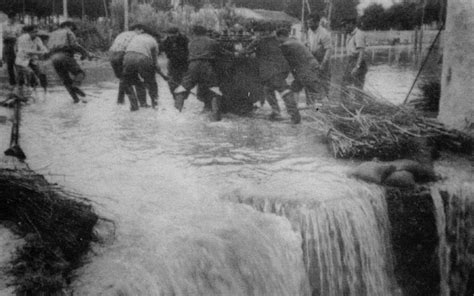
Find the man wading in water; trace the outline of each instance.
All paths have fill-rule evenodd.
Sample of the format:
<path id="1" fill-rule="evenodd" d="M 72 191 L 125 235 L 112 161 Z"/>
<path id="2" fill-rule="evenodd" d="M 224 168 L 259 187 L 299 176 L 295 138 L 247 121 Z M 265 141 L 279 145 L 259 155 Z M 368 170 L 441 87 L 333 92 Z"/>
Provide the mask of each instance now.
<path id="1" fill-rule="evenodd" d="M 295 95 L 292 91 L 286 80 L 290 72 L 290 68 L 280 48 L 280 44 L 273 32 L 272 24 L 265 23 L 257 26 L 254 30 L 258 34 L 257 39 L 248 45 L 241 53 L 246 54 L 255 53 L 259 71 L 259 78 L 264 87 L 266 101 L 268 102 L 272 109 L 270 120 L 278 120 L 280 117 L 280 108 L 276 98 L 275 91 L 279 92 L 286 106 L 287 111 L 291 118 L 291 121 L 295 124 L 300 123 L 301 117 L 297 108 L 297 104 Z"/>
<path id="2" fill-rule="evenodd" d="M 123 62 L 123 75 L 125 90 L 130 100 L 130 110 L 135 111 L 139 109 L 138 104 L 139 102 L 141 107 L 150 107 L 146 102 L 146 92 L 141 92 L 140 90 L 145 87 L 148 91 L 151 101 L 152 107 L 156 109 L 158 102 L 158 85 L 156 81 L 155 73 L 161 73 L 161 70 L 157 62 L 157 58 L 159 53 L 159 48 L 158 43 L 149 28 L 145 28 L 144 33 L 136 35 L 132 40 L 127 47 Z M 135 86 L 137 90 L 137 97 L 135 97 L 132 86 Z"/>
<path id="3" fill-rule="evenodd" d="M 310 99 L 309 98 L 310 103 L 315 101 L 315 97 L 320 89 L 323 88 L 320 77 L 320 65 L 316 59 L 312 54 L 307 47 L 295 39 L 289 37 L 289 31 L 286 29 L 279 29 L 276 34 L 279 41 L 281 43 L 280 47 L 284 55 L 290 66 L 293 75 L 295 79 L 291 85 L 293 92 L 298 92 L 305 88 Z"/>
<path id="4" fill-rule="evenodd" d="M 199 26 L 194 26 L 192 30 L 194 36 L 189 44 L 189 66 L 180 86 L 175 89 L 175 107 L 181 112 L 184 102 L 188 96 L 191 89 L 197 85 L 201 92 L 205 92 L 210 95 L 201 96 L 204 98 L 210 99 L 212 112 L 210 117 L 211 121 L 221 121 L 221 108 L 222 94 L 218 85 L 219 81 L 213 66 L 215 60 L 220 52 L 219 44 L 214 40 L 206 36 L 207 32 L 206 28 Z"/>
<path id="5" fill-rule="evenodd" d="M 177 27 L 173 27 L 168 29 L 166 38 L 161 45 L 160 50 L 165 53 L 168 60 L 167 66 L 169 79 L 168 84 L 173 97 L 175 97 L 174 92 L 181 82 L 188 68 L 188 45 L 189 41 L 187 37 L 181 33 Z"/>
<path id="6" fill-rule="evenodd" d="M 22 29 L 22 25 L 16 22 L 16 13 L 12 12 L 8 12 L 8 21 L 2 26 L 3 42 L 3 50 L 2 55 L 3 61 L 6 65 L 9 79 L 9 83 L 12 88 L 15 86 L 17 81 L 15 75 L 15 61 L 16 57 L 15 50 L 16 39 L 20 36 Z"/>
<path id="7" fill-rule="evenodd" d="M 76 26 L 72 21 L 66 21 L 60 24 L 60 28 L 51 33 L 48 45 L 50 50 L 52 63 L 55 70 L 62 82 L 75 103 L 81 102 L 78 96 L 85 97 L 85 93 L 78 87 L 85 78 L 85 74 L 76 61 L 74 55 L 76 52 L 81 54 L 81 59 L 91 58 L 91 56 L 77 41 L 76 35 L 74 33 Z"/>
<path id="8" fill-rule="evenodd" d="M 144 32 L 144 26 L 139 24 L 132 26 L 130 30 L 120 33 L 115 39 L 112 45 L 109 50 L 111 53 L 110 62 L 115 75 L 120 80 L 119 84 L 119 88 L 117 100 L 117 104 L 124 104 L 125 88 L 123 78 L 123 61 L 125 54 L 126 49 L 134 37 Z M 141 85 L 136 85 L 136 92 L 142 94 L 139 96 L 145 96 L 143 95 L 146 91 L 145 88 Z"/>

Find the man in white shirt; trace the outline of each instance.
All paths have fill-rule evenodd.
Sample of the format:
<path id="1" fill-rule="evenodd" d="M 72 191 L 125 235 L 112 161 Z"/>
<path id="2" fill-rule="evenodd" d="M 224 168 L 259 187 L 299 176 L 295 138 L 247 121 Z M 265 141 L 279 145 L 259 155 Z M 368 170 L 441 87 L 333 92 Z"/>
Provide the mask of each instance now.
<path id="1" fill-rule="evenodd" d="M 330 59 L 331 58 L 332 44 L 331 33 L 327 29 L 320 25 L 321 18 L 318 13 L 312 13 L 309 18 L 308 23 L 309 30 L 308 31 L 308 40 L 307 45 L 313 55 L 320 64 L 320 80 L 321 78 L 320 88 L 317 94 L 315 94 L 317 100 L 321 100 L 328 97 L 331 78 Z M 307 99 L 312 97 L 307 95 Z M 310 101 L 306 103 L 315 103 Z"/>
<path id="2" fill-rule="evenodd" d="M 144 94 L 137 92 L 138 100 L 133 91 L 132 86 L 139 88 L 145 86 L 151 98 L 152 107 L 156 109 L 158 101 L 158 86 L 156 80 L 155 73 L 162 73 L 157 62 L 157 57 L 159 53 L 159 47 L 155 37 L 153 37 L 149 29 L 144 29 L 145 33 L 139 34 L 135 36 L 126 48 L 123 63 L 123 78 L 126 92 L 129 97 L 131 111 L 139 110 L 138 101 L 142 107 L 148 107 Z"/>
<path id="3" fill-rule="evenodd" d="M 19 85 L 22 85 L 26 82 L 30 82 L 30 85 L 35 86 L 37 78 L 39 81 L 41 86 L 46 90 L 47 84 L 47 79 L 45 74 L 41 70 L 38 64 L 38 59 L 49 51 L 44 45 L 42 41 L 38 36 L 38 31 L 36 25 L 30 25 L 23 28 L 23 34 L 18 38 L 16 46 L 16 56 L 15 63 L 18 75 Z"/>
<path id="4" fill-rule="evenodd" d="M 366 36 L 364 32 L 360 29 L 360 21 L 353 19 L 345 21 L 347 30 L 351 36 L 347 44 L 346 48 L 349 55 L 345 75 L 344 73 L 343 81 L 342 85 L 346 87 L 349 86 L 355 87 L 361 90 L 363 90 L 365 79 L 368 69 L 364 56 L 366 46 Z"/>
<path id="5" fill-rule="evenodd" d="M 124 102 L 125 89 L 122 75 L 123 73 L 123 61 L 127 47 L 135 36 L 144 32 L 144 26 L 139 24 L 138 24 L 131 27 L 129 31 L 122 32 L 115 38 L 109 50 L 111 54 L 110 57 L 110 62 L 115 75 L 120 80 L 119 85 L 119 90 L 117 100 L 117 104 L 123 104 Z M 143 97 L 143 93 L 147 91 L 142 87 L 138 84 L 136 92 L 141 92 L 139 97 Z"/>

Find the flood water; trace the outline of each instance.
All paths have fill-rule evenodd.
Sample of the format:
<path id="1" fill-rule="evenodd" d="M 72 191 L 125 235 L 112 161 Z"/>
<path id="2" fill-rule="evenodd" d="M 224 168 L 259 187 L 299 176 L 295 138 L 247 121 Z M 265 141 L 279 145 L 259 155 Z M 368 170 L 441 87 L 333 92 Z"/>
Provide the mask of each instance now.
<path id="1" fill-rule="evenodd" d="M 280 122 L 271 122 L 264 119 L 270 110 L 268 106 L 256 111 L 255 117 L 225 116 L 221 122 L 211 123 L 200 112 L 202 105 L 193 97 L 188 98 L 182 113 L 177 113 L 165 83 L 159 79 L 160 95 L 158 110 L 142 109 L 137 112 L 128 112 L 128 105 L 116 105 L 116 80 L 87 85 L 84 91 L 90 95 L 87 104 L 74 104 L 62 88 L 54 86 L 46 98 L 39 96 L 36 101 L 24 108 L 20 142 L 31 168 L 44 175 L 48 180 L 89 196 L 99 214 L 116 222 L 114 236 L 110 234 L 111 225 L 104 225 L 105 242 L 95 246 L 89 263 L 79 270 L 77 280 L 73 283 L 74 295 L 312 295 L 401 295 L 392 275 L 391 249 L 387 244 L 388 224 L 381 188 L 346 178 L 346 171 L 355 163 L 335 160 L 328 152 L 321 133 L 312 123 L 305 120 L 298 126 L 291 125 L 288 118 Z M 367 77 L 367 89 L 397 103 L 402 102 L 416 74 L 412 69 L 383 65 L 372 67 Z M 10 124 L 0 124 L 1 147 L 8 148 Z"/>

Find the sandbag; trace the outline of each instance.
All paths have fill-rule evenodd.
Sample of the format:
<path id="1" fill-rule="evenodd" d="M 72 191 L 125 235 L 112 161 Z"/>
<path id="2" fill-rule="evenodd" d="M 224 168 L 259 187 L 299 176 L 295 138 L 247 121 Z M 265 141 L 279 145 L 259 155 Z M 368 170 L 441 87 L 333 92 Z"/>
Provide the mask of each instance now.
<path id="1" fill-rule="evenodd" d="M 416 161 L 406 159 L 396 160 L 397 161 L 388 162 L 388 164 L 395 166 L 397 171 L 402 171 L 404 170 L 409 172 L 413 175 L 415 182 L 420 183 L 424 183 L 438 180 L 437 179 L 437 176 L 432 168 L 426 165 L 424 165 Z"/>
<path id="2" fill-rule="evenodd" d="M 372 161 L 370 162 L 366 162 L 361 164 L 348 172 L 348 176 L 357 178 L 367 182 L 382 184 L 385 179 L 392 173 L 396 170 L 395 166 L 390 164 L 379 162 Z"/>
<path id="3" fill-rule="evenodd" d="M 411 188 L 415 187 L 416 184 L 414 176 L 411 172 L 404 170 L 397 170 L 389 175 L 384 181 L 384 184 L 390 186 L 396 187 Z"/>

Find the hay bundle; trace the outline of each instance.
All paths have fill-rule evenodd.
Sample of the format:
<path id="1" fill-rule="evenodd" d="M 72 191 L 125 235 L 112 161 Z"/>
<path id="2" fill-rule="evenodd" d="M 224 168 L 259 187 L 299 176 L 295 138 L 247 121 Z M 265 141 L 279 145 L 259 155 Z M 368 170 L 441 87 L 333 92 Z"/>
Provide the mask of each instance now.
<path id="1" fill-rule="evenodd" d="M 60 294 L 67 286 L 71 278 L 71 271 L 80 265 L 82 256 L 88 251 L 89 243 L 96 239 L 93 228 L 99 219 L 85 199 L 66 191 L 55 185 L 50 184 L 41 176 L 28 169 L 18 170 L 0 169 L 0 221 L 7 224 L 14 231 L 25 237 L 26 243 L 17 253 L 12 263 L 13 267 L 10 272 L 13 276 L 17 294 L 22 295 L 53 295 Z"/>
<path id="2" fill-rule="evenodd" d="M 448 148 L 455 151 L 472 150 L 473 141 L 471 137 L 458 131 L 449 130 L 436 120 L 423 117 L 421 113 L 403 106 L 397 106 L 357 90 L 355 97 L 343 95 L 338 101 L 323 105 L 316 111 L 310 111 L 310 118 L 322 122 L 326 129 L 331 151 L 336 158 L 348 158 L 371 159 L 376 157 L 382 160 L 392 160 L 406 157 L 420 151 L 420 143 L 436 143 L 437 148 Z"/>

